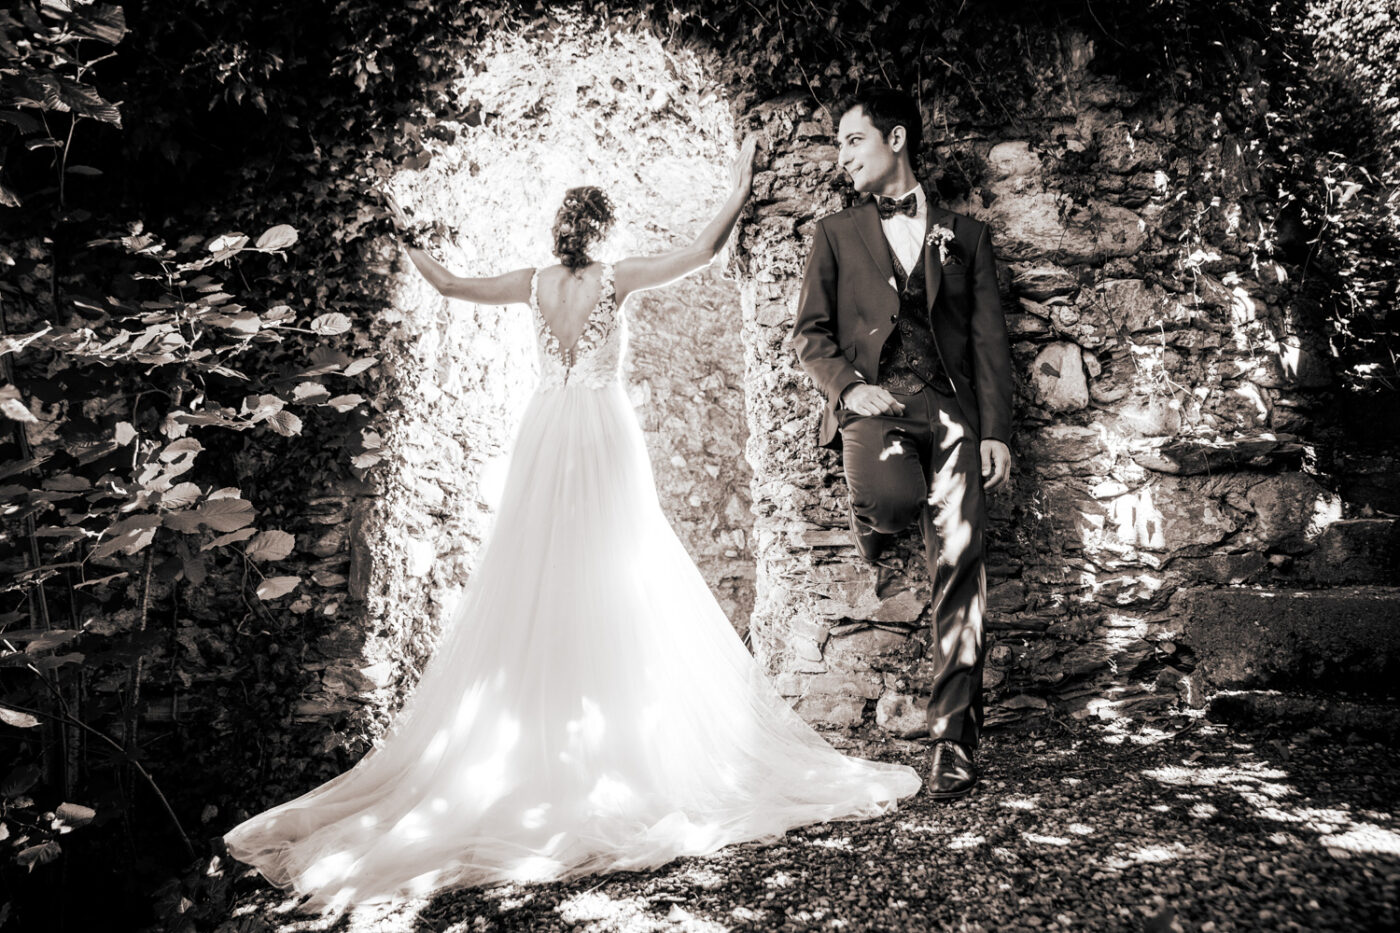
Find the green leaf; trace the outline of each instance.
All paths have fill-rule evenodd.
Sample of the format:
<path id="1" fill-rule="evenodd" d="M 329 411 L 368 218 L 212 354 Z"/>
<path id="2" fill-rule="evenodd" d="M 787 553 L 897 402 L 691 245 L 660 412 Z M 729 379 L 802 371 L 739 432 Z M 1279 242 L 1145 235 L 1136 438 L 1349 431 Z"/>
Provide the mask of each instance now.
<path id="1" fill-rule="evenodd" d="M 246 540 L 256 534 L 256 528 L 246 527 L 228 534 L 220 535 L 201 547 L 201 552 L 206 551 L 229 544 Z"/>
<path id="2" fill-rule="evenodd" d="M 28 114 L 18 111 L 0 111 L 0 122 L 6 122 L 16 127 L 22 135 L 26 135 L 43 131 L 44 125 L 42 121 Z"/>
<path id="3" fill-rule="evenodd" d="M 242 404 L 242 410 L 252 418 L 255 423 L 269 418 L 283 409 L 285 403 L 279 396 L 272 394 L 246 396 Z"/>
<path id="4" fill-rule="evenodd" d="M 267 424 L 277 433 L 283 436 L 292 436 L 300 433 L 302 426 L 302 420 L 290 412 L 284 410 L 277 412 L 267 419 Z"/>
<path id="5" fill-rule="evenodd" d="M 350 394 L 335 397 L 322 404 L 324 404 L 333 408 L 339 412 L 343 412 L 351 410 L 357 407 L 365 401 L 363 397 L 357 394 Z"/>
<path id="6" fill-rule="evenodd" d="M 271 530 L 259 534 L 251 541 L 245 549 L 245 553 L 250 559 L 260 561 L 276 561 L 285 559 L 293 550 L 295 543 L 295 536 L 280 530 Z"/>
<path id="7" fill-rule="evenodd" d="M 228 251 L 236 251 L 243 248 L 249 241 L 248 237 L 240 233 L 229 233 L 217 236 L 210 241 L 205 249 L 212 253 L 220 253 Z"/>
<path id="8" fill-rule="evenodd" d="M 197 439 L 190 437 L 185 437 L 177 440 L 166 446 L 159 454 L 159 459 L 164 462 L 170 462 L 182 455 L 192 453 L 197 453 L 203 450 L 202 444 Z"/>
<path id="9" fill-rule="evenodd" d="M 92 551 L 88 558 L 92 560 L 99 560 L 120 551 L 129 555 L 137 553 L 151 543 L 154 538 L 155 531 L 161 522 L 161 516 L 152 514 L 143 514 L 128 517 L 112 525 L 103 535 L 110 537 Z"/>
<path id="10" fill-rule="evenodd" d="M 344 353 L 325 346 L 318 346 L 309 354 L 308 359 L 312 366 L 303 372 L 301 376 L 310 376 L 339 371 L 351 364 L 349 356 Z"/>
<path id="11" fill-rule="evenodd" d="M 251 523 L 256 516 L 251 503 L 241 499 L 219 499 L 203 503 L 196 511 L 202 522 L 219 532 L 233 532 Z"/>
<path id="12" fill-rule="evenodd" d="M 188 534 L 198 533 L 202 525 L 202 520 L 196 511 L 177 511 L 175 512 L 167 512 L 163 517 L 164 526 L 181 533 Z"/>
<path id="13" fill-rule="evenodd" d="M 41 769 L 35 763 L 29 763 L 13 769 L 0 783 L 0 797 L 15 798 L 23 794 L 36 784 L 42 773 Z M 5 710 L 0 706 L 0 710 L 18 715 L 24 715 L 11 710 Z"/>
<path id="14" fill-rule="evenodd" d="M 269 578 L 260 583 L 256 590 L 256 594 L 260 600 L 274 599 L 289 593 L 299 585 L 301 579 L 296 576 L 279 576 Z"/>
<path id="15" fill-rule="evenodd" d="M 309 326 L 312 331 L 325 336 L 337 335 L 350 330 L 352 326 L 351 320 L 344 314 L 337 312 L 332 312 L 318 316 L 312 320 Z"/>
<path id="16" fill-rule="evenodd" d="M 104 99 L 95 89 L 66 77 L 60 77 L 59 98 L 63 106 L 56 109 L 67 109 L 76 114 L 117 126 L 121 125 L 121 116 L 117 107 Z"/>
<path id="17" fill-rule="evenodd" d="M 344 368 L 343 373 L 346 376 L 354 376 L 366 370 L 377 363 L 377 358 L 373 357 L 368 357 L 355 360 Z"/>
<path id="18" fill-rule="evenodd" d="M 202 491 L 198 485 L 190 482 L 185 482 L 177 485 L 163 493 L 159 503 L 162 508 L 169 509 L 176 509 L 191 505 L 198 499 Z"/>
<path id="19" fill-rule="evenodd" d="M 297 242 L 298 236 L 296 229 L 289 225 L 282 224 L 270 228 L 259 237 L 255 244 L 255 248 L 266 251 L 273 251 L 285 249 Z"/>
<path id="20" fill-rule="evenodd" d="M 58 829 L 62 828 L 71 829 L 78 828 L 92 821 L 96 815 L 96 811 L 86 806 L 66 802 L 59 805 L 54 812 L 54 819 L 51 828 Z"/>
<path id="21" fill-rule="evenodd" d="M 358 469 L 367 469 L 378 463 L 382 458 L 377 452 L 366 452 L 353 457 L 351 462 L 354 467 Z"/>
<path id="22" fill-rule="evenodd" d="M 20 851 L 15 857 L 16 864 L 21 867 L 25 867 L 31 871 L 35 865 L 44 864 L 56 860 L 62 852 L 60 845 L 53 840 L 39 845 L 31 846 Z"/>
<path id="23" fill-rule="evenodd" d="M 124 12 L 121 7 L 108 4 L 99 4 L 93 7 L 78 11 L 71 20 L 69 28 L 81 35 L 112 45 L 118 44 L 127 32 Z"/>
<path id="24" fill-rule="evenodd" d="M 32 715 L 0 706 L 0 721 L 12 726 L 23 728 L 30 728 L 40 725 L 39 720 Z"/>
<path id="25" fill-rule="evenodd" d="M 203 318 L 212 325 L 242 333 L 254 334 L 260 330 L 263 322 L 259 316 L 252 312 L 245 311 L 232 314 L 209 314 Z"/>
<path id="26" fill-rule="evenodd" d="M 14 421 L 29 423 L 37 423 L 38 419 L 33 415 L 23 401 L 18 389 L 13 384 L 6 384 L 0 387 L 0 414 Z"/>
<path id="27" fill-rule="evenodd" d="M 25 649 L 26 653 L 36 654 L 62 646 L 80 637 L 84 633 L 79 629 L 51 629 L 47 630 L 28 630 L 35 633 L 32 638 L 27 635 L 24 639 L 27 643 Z M 10 634 L 6 632 L 6 637 L 11 638 Z"/>
<path id="28" fill-rule="evenodd" d="M 300 402 L 319 401 L 329 397 L 329 389 L 317 382 L 306 381 L 298 384 L 295 388 L 293 394 L 294 400 Z"/>

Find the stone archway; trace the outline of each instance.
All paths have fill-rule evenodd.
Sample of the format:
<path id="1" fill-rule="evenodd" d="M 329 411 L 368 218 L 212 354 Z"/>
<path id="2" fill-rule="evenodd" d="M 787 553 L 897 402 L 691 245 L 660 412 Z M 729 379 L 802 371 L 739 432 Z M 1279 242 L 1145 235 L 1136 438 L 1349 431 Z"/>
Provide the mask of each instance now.
<path id="1" fill-rule="evenodd" d="M 448 220 L 462 231 L 443 261 L 465 275 L 552 264 L 548 227 L 565 187 L 597 183 L 610 193 L 618 216 L 617 229 L 598 253 L 604 258 L 664 250 L 700 230 L 728 190 L 727 166 L 735 151 L 730 106 L 696 52 L 669 49 L 645 31 L 608 33 L 583 16 L 563 17 L 549 36 L 497 35 L 455 88 L 468 121 L 452 128 L 428 168 L 403 172 L 394 184 L 411 213 Z M 535 379 L 533 335 L 523 310 L 444 302 L 401 260 L 382 359 L 392 391 L 383 419 L 379 495 L 365 500 L 355 521 L 353 584 L 366 602 L 367 614 L 345 646 L 353 653 L 338 669 L 357 668 L 342 688 L 372 701 L 367 713 L 381 721 L 411 688 L 473 566 L 492 514 L 513 428 Z M 664 510 L 735 626 L 745 633 L 753 599 L 749 470 L 746 462 L 738 290 L 716 266 L 662 291 L 639 294 L 629 304 L 628 388 L 648 445 Z"/>

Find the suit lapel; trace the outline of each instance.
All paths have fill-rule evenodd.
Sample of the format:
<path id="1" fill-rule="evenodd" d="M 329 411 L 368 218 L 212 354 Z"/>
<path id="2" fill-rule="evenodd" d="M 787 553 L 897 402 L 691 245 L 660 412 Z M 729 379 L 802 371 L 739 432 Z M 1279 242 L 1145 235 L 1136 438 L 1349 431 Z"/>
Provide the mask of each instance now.
<path id="1" fill-rule="evenodd" d="M 861 205 L 855 210 L 853 220 L 862 240 L 874 263 L 882 282 L 889 283 L 893 278 L 894 272 L 890 257 L 889 248 L 881 226 L 877 209 L 873 199 Z"/>
<path id="2" fill-rule="evenodd" d="M 930 242 L 929 234 L 935 225 L 942 225 L 951 228 L 955 220 L 954 215 L 929 203 L 923 249 L 924 253 L 927 299 L 928 309 L 931 313 L 941 285 L 943 269 L 939 257 L 939 252 L 936 245 Z"/>

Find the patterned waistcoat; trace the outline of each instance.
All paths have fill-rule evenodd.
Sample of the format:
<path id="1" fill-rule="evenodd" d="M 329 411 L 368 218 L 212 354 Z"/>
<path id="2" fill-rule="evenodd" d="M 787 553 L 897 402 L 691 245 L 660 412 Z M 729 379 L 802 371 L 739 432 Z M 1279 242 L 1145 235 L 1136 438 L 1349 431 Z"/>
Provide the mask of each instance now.
<path id="1" fill-rule="evenodd" d="M 880 356 L 878 384 L 890 392 L 908 395 L 920 392 L 925 385 L 945 395 L 953 396 L 953 388 L 945 373 L 935 343 L 928 309 L 924 251 L 921 247 L 914 269 L 907 273 L 894 250 L 889 249 L 900 300 L 900 305 L 895 329 L 885 343 Z"/>

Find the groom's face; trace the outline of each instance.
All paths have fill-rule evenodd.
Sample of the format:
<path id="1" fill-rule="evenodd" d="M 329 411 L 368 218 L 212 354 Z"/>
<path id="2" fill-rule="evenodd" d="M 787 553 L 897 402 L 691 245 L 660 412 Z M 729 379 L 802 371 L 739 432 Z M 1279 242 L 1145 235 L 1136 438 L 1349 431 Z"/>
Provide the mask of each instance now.
<path id="1" fill-rule="evenodd" d="M 883 193 L 885 187 L 898 175 L 899 155 L 892 144 L 902 142 L 903 126 L 895 127 L 887 140 L 860 107 L 855 107 L 841 116 L 837 134 L 839 150 L 838 156 L 840 165 L 850 175 L 854 189 L 863 193 Z"/>

